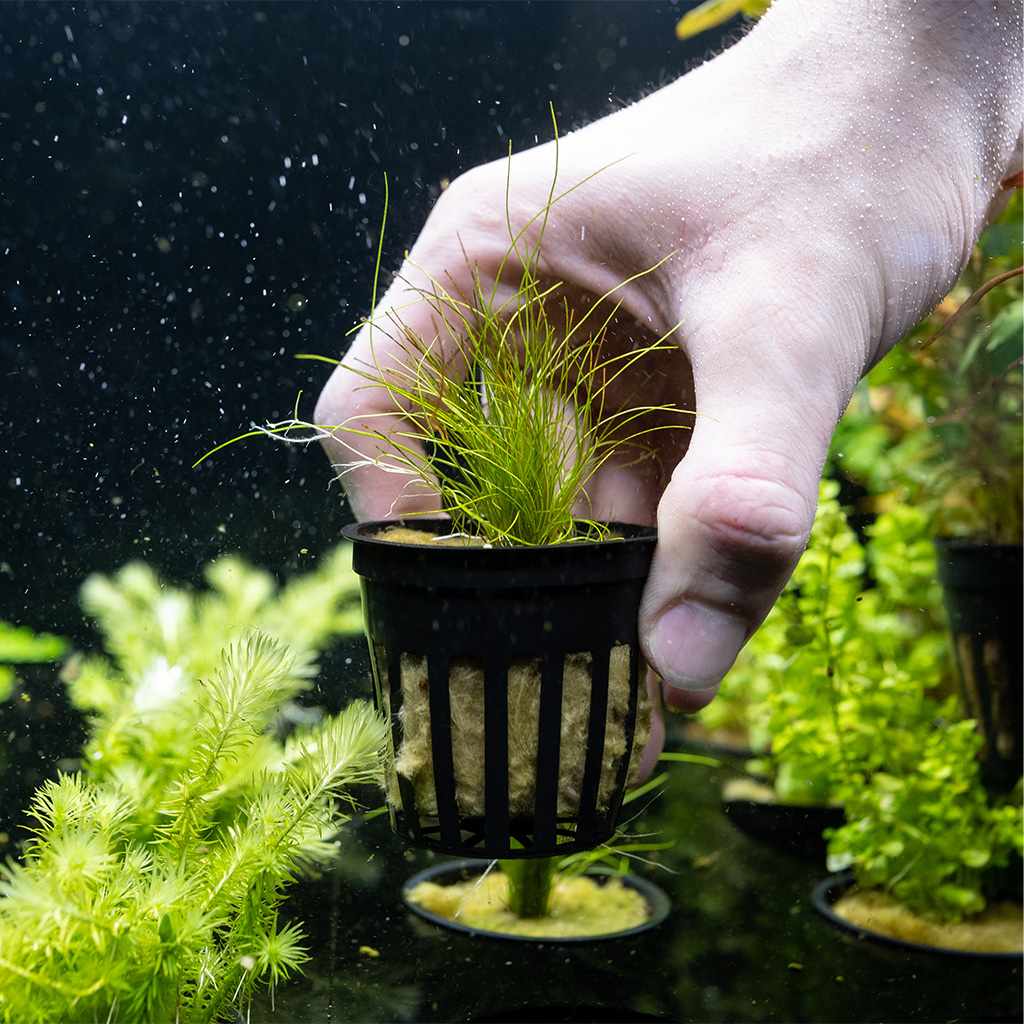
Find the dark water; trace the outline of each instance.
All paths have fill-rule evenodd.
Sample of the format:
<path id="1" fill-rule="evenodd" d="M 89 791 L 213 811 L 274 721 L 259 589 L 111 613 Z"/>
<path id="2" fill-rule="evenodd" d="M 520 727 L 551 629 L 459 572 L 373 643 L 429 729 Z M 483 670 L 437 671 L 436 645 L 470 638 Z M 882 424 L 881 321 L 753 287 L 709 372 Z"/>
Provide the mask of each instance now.
<path id="1" fill-rule="evenodd" d="M 340 353 L 346 330 L 367 311 L 384 170 L 391 176 L 392 196 L 386 263 L 393 268 L 425 219 L 444 178 L 550 134 L 548 103 L 553 101 L 566 130 L 677 76 L 721 40 L 715 35 L 688 49 L 673 38 L 680 7 L 665 3 L 514 3 L 3 4 L 0 8 L 0 446 L 6 530 L 0 561 L 0 606 L 6 616 L 74 634 L 81 629 L 73 592 L 82 576 L 142 556 L 177 577 L 193 578 L 200 563 L 226 550 L 241 550 L 277 569 L 296 565 L 300 548 L 322 549 L 347 519 L 320 453 L 253 445 L 192 471 L 190 463 L 213 443 L 259 422 L 289 414 L 298 388 L 315 397 L 328 368 L 293 360 L 295 352 Z"/>
<path id="2" fill-rule="evenodd" d="M 300 387 L 315 396 L 325 373 L 291 357 L 302 350 L 338 354 L 351 323 L 366 312 L 385 168 L 393 185 L 386 263 L 392 268 L 421 225 L 445 178 L 549 134 L 547 103 L 553 101 L 566 130 L 676 77 L 726 38 L 715 32 L 687 48 L 672 36 L 682 3 L 503 3 L 0 4 L 0 442 L 3 527 L 0 543 L 0 616 L 91 642 L 75 596 L 83 576 L 144 557 L 173 579 L 195 582 L 202 562 L 238 550 L 275 571 L 288 573 L 334 542 L 347 513 L 319 452 L 254 444 L 191 471 L 195 456 L 255 421 L 286 416 Z M 678 873 L 659 875 L 677 907 L 666 927 L 639 943 L 573 951 L 469 942 L 417 924 L 400 909 L 397 890 L 424 857 L 404 854 L 379 822 L 360 831 L 345 871 L 299 891 L 291 906 L 313 933 L 315 956 L 307 979 L 278 994 L 276 1017 L 264 1006 L 253 1019 L 296 1022 L 415 1020 L 985 1020 L 1020 1005 L 1020 976 L 963 974 L 951 985 L 942 965 L 874 953 L 839 936 L 813 914 L 805 897 L 817 870 L 759 847 L 735 833 L 717 807 L 715 778 L 678 773 L 655 824 L 680 842 L 665 861 Z M 0 828 L 9 825 L 37 781 L 78 750 L 82 730 L 52 685 L 48 699 L 0 710 L 0 731 L 16 745 L 0 791 Z M 28 674 L 29 687 L 47 685 L 47 669 Z M 379 959 L 358 954 L 360 944 L 380 950 Z M 365 685 L 357 663 L 351 686 Z"/>
<path id="3" fill-rule="evenodd" d="M 300 387 L 312 403 L 328 368 L 292 358 L 299 351 L 340 355 L 350 326 L 367 312 L 386 169 L 393 189 L 385 264 L 393 270 L 438 196 L 441 182 L 475 165 L 550 137 L 548 102 L 555 104 L 563 131 L 586 122 L 677 76 L 723 42 L 720 32 L 685 47 L 672 34 L 682 7 L 667 3 L 0 3 L 0 480 L 4 528 L 0 538 L 0 617 L 92 642 L 76 601 L 83 577 L 143 557 L 173 581 L 196 582 L 203 562 L 234 550 L 279 573 L 305 568 L 350 519 L 321 452 L 255 443 L 191 470 L 196 456 L 252 424 L 288 415 Z M 0 831 L 59 757 L 77 754 L 80 730 L 54 686 L 46 701 L 0 709 L 0 731 L 15 736 L 18 770 L 0 788 Z"/>

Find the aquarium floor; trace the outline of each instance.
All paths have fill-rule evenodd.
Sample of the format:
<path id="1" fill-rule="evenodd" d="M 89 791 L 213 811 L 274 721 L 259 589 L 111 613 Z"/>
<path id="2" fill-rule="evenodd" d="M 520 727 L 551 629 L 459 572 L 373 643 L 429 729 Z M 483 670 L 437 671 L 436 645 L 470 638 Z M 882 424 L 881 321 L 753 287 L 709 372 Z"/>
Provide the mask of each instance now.
<path id="1" fill-rule="evenodd" d="M 825 867 L 794 859 L 755 843 L 733 829 L 719 809 L 720 771 L 673 765 L 670 787 L 648 814 L 649 825 L 678 840 L 662 861 L 671 871 L 642 869 L 669 893 L 674 911 L 660 930 L 632 941 L 562 947 L 474 939 L 433 927 L 405 911 L 399 895 L 405 878 L 436 859 L 430 854 L 403 850 L 381 818 L 352 831 L 341 866 L 328 878 L 301 884 L 287 908 L 306 924 L 312 957 L 305 977 L 277 991 L 273 1013 L 268 998 L 252 1009 L 252 1024 L 320 1024 L 397 1021 L 679 1021 L 934 1022 L 1021 1020 L 1021 965 L 975 965 L 872 946 L 837 931 L 813 911 L 809 896 L 812 884 L 826 874 Z"/>

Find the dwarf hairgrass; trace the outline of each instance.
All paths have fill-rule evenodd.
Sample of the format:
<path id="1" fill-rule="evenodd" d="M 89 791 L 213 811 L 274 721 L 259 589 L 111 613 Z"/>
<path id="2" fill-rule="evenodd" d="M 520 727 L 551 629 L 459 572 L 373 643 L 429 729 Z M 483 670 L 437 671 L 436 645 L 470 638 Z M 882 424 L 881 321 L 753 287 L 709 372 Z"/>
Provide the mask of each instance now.
<path id="1" fill-rule="evenodd" d="M 407 326 L 396 309 L 356 326 L 368 330 L 370 358 L 339 364 L 362 380 L 361 387 L 384 390 L 387 409 L 337 424 L 312 423 L 297 416 L 247 431 L 207 452 L 196 464 L 233 443 L 262 434 L 295 444 L 334 438 L 352 457 L 335 466 L 341 476 L 366 466 L 408 478 L 408 487 L 438 495 L 437 507 L 418 515 L 446 515 L 453 520 L 453 532 L 476 535 L 496 546 L 553 544 L 607 536 L 608 527 L 576 512 L 586 508 L 586 487 L 613 454 L 641 461 L 653 458 L 652 435 L 666 429 L 681 429 L 683 410 L 673 405 L 638 402 L 640 364 L 656 353 L 673 350 L 676 325 L 656 339 L 613 344 L 611 333 L 624 313 L 621 293 L 672 257 L 629 276 L 590 303 L 574 302 L 563 282 L 547 279 L 540 270 L 543 240 L 553 206 L 594 174 L 558 194 L 558 135 L 555 122 L 555 167 L 546 201 L 519 231 L 512 228 L 509 175 L 506 179 L 506 224 L 510 242 L 492 280 L 485 282 L 476 266 L 470 266 L 471 292 L 466 294 L 429 275 L 429 288 L 410 288 L 415 300 L 430 309 L 436 334 L 426 338 Z M 384 208 L 374 274 L 373 299 L 376 303 L 389 198 L 386 175 Z M 373 419 L 394 420 L 396 411 L 404 424 L 398 429 L 376 429 Z M 389 352 L 386 362 L 379 358 L 373 332 L 386 336 Z M 335 363 L 331 358 L 304 353 L 298 358 Z"/>

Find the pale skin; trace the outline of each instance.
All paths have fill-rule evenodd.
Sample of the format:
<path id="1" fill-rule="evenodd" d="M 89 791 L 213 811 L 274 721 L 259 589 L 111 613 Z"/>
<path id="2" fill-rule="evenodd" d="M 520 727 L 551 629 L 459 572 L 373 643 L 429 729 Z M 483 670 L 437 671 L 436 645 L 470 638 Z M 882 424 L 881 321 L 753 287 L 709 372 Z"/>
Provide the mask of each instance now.
<path id="1" fill-rule="evenodd" d="M 630 317 L 660 334 L 676 326 L 680 357 L 669 361 L 661 397 L 697 412 L 687 450 L 676 432 L 659 435 L 656 463 L 606 465 L 589 486 L 587 499 L 597 519 L 658 524 L 659 541 L 638 624 L 643 648 L 671 706 L 694 711 L 712 700 L 719 682 L 775 600 L 806 544 L 828 441 L 858 379 L 951 288 L 1000 193 L 1000 183 L 1020 169 L 1023 125 L 1020 0 L 778 0 L 763 19 L 741 42 L 657 92 L 560 140 L 560 191 L 606 168 L 553 207 L 544 239 L 543 270 L 584 293 L 597 296 L 673 252 L 671 260 L 617 293 Z M 488 281 L 509 245 L 504 215 L 508 174 L 513 228 L 524 225 L 546 201 L 555 156 L 551 142 L 469 171 L 442 194 L 395 283 L 377 306 L 375 321 L 398 309 L 403 323 L 431 338 L 437 333 L 428 308 L 413 292 L 432 277 L 469 291 L 466 256 Z M 343 365 L 368 358 L 370 337 L 364 328 L 320 396 L 315 421 L 401 429 L 401 418 L 383 389 L 368 389 Z M 358 518 L 385 518 L 436 507 L 431 495 L 404 487 L 403 479 L 366 465 L 341 478 Z M 352 462 L 352 451 L 331 439 L 325 443 L 333 464 Z M 374 332 L 378 360 L 401 358 L 381 332 Z M 360 442 L 364 455 L 380 454 L 371 442 Z"/>

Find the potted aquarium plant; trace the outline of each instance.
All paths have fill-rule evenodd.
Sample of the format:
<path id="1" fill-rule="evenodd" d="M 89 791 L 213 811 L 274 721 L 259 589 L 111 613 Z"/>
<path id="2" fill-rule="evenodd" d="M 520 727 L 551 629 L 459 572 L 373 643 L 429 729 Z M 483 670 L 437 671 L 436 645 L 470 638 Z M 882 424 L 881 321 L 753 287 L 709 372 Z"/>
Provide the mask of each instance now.
<path id="1" fill-rule="evenodd" d="M 382 323 L 368 322 L 371 357 L 366 364 L 345 364 L 366 386 L 386 391 L 407 425 L 396 433 L 379 432 L 363 420 L 330 425 L 291 419 L 249 432 L 301 443 L 329 435 L 353 451 L 351 466 L 367 466 L 354 440 L 371 438 L 379 454 L 369 461 L 381 471 L 399 474 L 439 495 L 434 515 L 350 525 L 354 570 L 362 579 L 363 603 L 377 705 L 392 724 L 387 790 L 394 828 L 413 844 L 459 855 L 507 859 L 560 856 L 602 843 L 612 836 L 630 775 L 648 735 L 650 712 L 637 633 L 638 608 L 657 538 L 654 528 L 596 521 L 585 515 L 586 486 L 613 452 L 648 459 L 652 432 L 688 426 L 684 411 L 625 394 L 631 370 L 654 353 L 674 350 L 670 334 L 653 340 L 638 324 L 628 344 L 611 343 L 609 328 L 621 310 L 615 292 L 655 268 L 640 271 L 581 310 L 559 283 L 542 279 L 539 269 L 546 220 L 556 199 L 553 181 L 546 205 L 515 235 L 492 285 L 486 288 L 472 267 L 472 294 L 452 294 L 439 280 L 418 293 L 454 346 L 446 355 L 391 314 Z M 383 332 L 403 355 L 383 365 L 376 358 L 373 339 Z M 378 246 L 374 293 L 382 257 Z"/>
<path id="2" fill-rule="evenodd" d="M 983 741 L 971 720 L 954 721 L 920 718 L 914 733 L 916 756 L 906 760 L 901 769 L 855 780 L 845 795 L 847 823 L 830 836 L 828 865 L 840 873 L 822 882 L 814 892 L 815 907 L 837 925 L 874 942 L 933 953 L 1004 960 L 1010 969 L 1019 969 L 1024 927 L 1021 904 L 1021 856 L 1024 831 L 1020 780 L 1009 797 L 995 798 L 986 792 L 977 755 Z"/>
<path id="3" fill-rule="evenodd" d="M 794 853 L 823 859 L 825 850 L 824 830 L 842 824 L 847 782 L 853 772 L 867 778 L 898 763 L 907 751 L 906 727 L 920 711 L 922 695 L 940 690 L 946 664 L 933 552 L 927 537 L 927 519 L 913 509 L 897 507 L 877 518 L 862 546 L 837 500 L 838 484 L 825 480 L 809 545 L 782 597 L 737 664 L 743 678 L 758 676 L 763 696 L 748 704 L 747 714 L 763 751 L 747 764 L 751 776 L 730 781 L 723 789 L 724 809 L 734 823 L 757 838 Z"/>
<path id="4" fill-rule="evenodd" d="M 349 423 L 331 428 L 344 445 L 346 434 L 368 435 L 380 444 L 379 468 L 429 486 L 439 497 L 434 517 L 357 524 L 344 531 L 353 544 L 355 570 L 363 579 L 363 600 L 377 702 L 393 724 L 388 796 L 396 829 L 412 843 L 449 853 L 492 858 L 549 857 L 596 846 L 612 836 L 636 752 L 646 743 L 650 717 L 637 632 L 638 608 L 657 537 L 653 528 L 595 521 L 577 512 L 587 484 L 613 451 L 651 457 L 645 442 L 653 431 L 679 427 L 680 409 L 644 404 L 636 394 L 610 407 L 608 392 L 644 357 L 671 347 L 667 335 L 612 351 L 607 329 L 620 310 L 613 290 L 578 314 L 559 284 L 542 280 L 538 268 L 550 198 L 531 243 L 524 230 L 511 237 L 505 264 L 488 290 L 474 271 L 472 295 L 451 295 L 438 281 L 423 295 L 442 325 L 454 324 L 454 353 L 445 356 L 394 318 L 384 327 L 403 349 L 402 365 L 353 367 L 367 385 L 385 389 L 409 426 L 396 437 Z M 512 299 L 496 300 L 502 274 L 515 278 Z"/>
<path id="5" fill-rule="evenodd" d="M 875 510 L 897 503 L 913 504 L 928 514 L 938 553 L 938 574 L 942 584 L 961 691 L 966 706 L 982 733 L 983 782 L 995 792 L 1005 792 L 1020 777 L 1022 761 L 1021 560 L 1022 500 L 1022 326 L 1024 315 L 1022 292 L 1021 192 L 1013 193 L 1002 216 L 982 235 L 955 290 L 869 375 L 840 426 L 834 446 L 844 473 L 865 486 Z"/>

